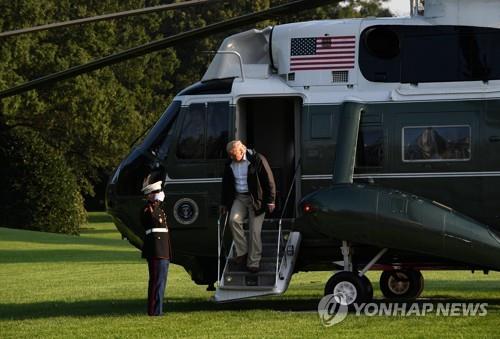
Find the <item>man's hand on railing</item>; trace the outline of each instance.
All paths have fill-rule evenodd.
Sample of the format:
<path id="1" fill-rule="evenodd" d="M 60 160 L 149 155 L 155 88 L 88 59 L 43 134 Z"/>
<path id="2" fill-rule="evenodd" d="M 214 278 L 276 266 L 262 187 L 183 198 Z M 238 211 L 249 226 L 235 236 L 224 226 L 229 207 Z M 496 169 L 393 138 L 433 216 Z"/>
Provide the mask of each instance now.
<path id="1" fill-rule="evenodd" d="M 271 213 L 273 212 L 275 208 L 275 204 L 274 203 L 270 204 L 268 202 L 267 206 L 268 212 Z"/>
<path id="2" fill-rule="evenodd" d="M 226 206 L 222 205 L 220 205 L 219 208 L 219 215 L 221 216 L 226 214 L 227 213 L 227 209 Z"/>

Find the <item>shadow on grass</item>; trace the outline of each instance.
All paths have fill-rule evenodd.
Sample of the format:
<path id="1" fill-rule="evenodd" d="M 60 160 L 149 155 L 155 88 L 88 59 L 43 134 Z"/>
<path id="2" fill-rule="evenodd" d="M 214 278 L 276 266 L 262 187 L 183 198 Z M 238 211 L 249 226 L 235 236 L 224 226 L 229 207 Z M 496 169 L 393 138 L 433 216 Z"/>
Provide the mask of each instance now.
<path id="1" fill-rule="evenodd" d="M 0 228 L 0 242 L 22 242 L 42 244 L 53 244 L 76 245 L 86 245 L 109 246 L 125 246 L 130 247 L 129 243 L 125 240 L 122 240 L 118 232 L 114 230 L 97 230 L 95 229 L 91 230 L 87 229 L 82 233 L 83 235 L 95 233 L 105 234 L 106 233 L 112 234 L 116 233 L 115 239 L 109 238 L 91 237 L 66 235 L 64 234 L 49 233 L 12 229 Z"/>
<path id="2" fill-rule="evenodd" d="M 84 262 L 105 262 L 109 261 L 116 262 L 137 262 L 141 261 L 139 251 L 100 250 L 76 249 L 57 249 L 55 250 L 50 249 L 46 250 L 28 250 L 24 251 L 14 250 L 0 250 L 0 263 L 37 263 Z"/>
<path id="3" fill-rule="evenodd" d="M 67 316 L 79 317 L 84 316 L 113 316 L 142 315 L 146 314 L 146 299 L 135 299 L 131 300 L 99 300 L 68 302 L 48 302 L 21 304 L 0 304 L 0 319 L 5 320 L 19 320 L 45 318 L 49 318 Z M 230 303 L 218 304 L 209 300 L 167 298 L 164 307 L 164 311 L 168 313 L 176 313 L 228 311 L 253 310 L 298 311 L 313 311 L 317 309 L 318 299 L 314 298 L 308 299 L 254 300 L 242 301 L 235 303 Z"/>
<path id="4" fill-rule="evenodd" d="M 0 304 L 0 320 L 18 320 L 61 317 L 106 316 L 146 315 L 146 299 L 134 299 L 132 300 L 99 300 L 68 302 L 46 302 L 26 304 Z M 244 311 L 267 310 L 282 312 L 317 312 L 319 298 L 305 297 L 307 298 L 283 299 L 259 299 L 228 303 L 218 304 L 209 300 L 177 298 L 168 298 L 163 308 L 166 313 L 214 312 L 227 311 Z M 431 303 L 436 307 L 438 303 L 487 303 L 488 312 L 500 312 L 500 300 L 480 299 L 433 299 L 431 300 L 418 300 L 417 304 Z M 375 304 L 394 302 L 386 300 L 374 300 Z M 407 299 L 407 309 L 411 307 L 412 301 Z"/>
<path id="5" fill-rule="evenodd" d="M 89 214 L 87 218 L 88 224 L 99 223 L 112 223 L 112 219 L 111 216 L 110 216 L 104 212 L 100 212 L 98 213 L 93 213 Z"/>
<path id="6" fill-rule="evenodd" d="M 118 234 L 118 232 L 115 228 L 109 229 L 97 229 L 90 227 L 84 227 L 80 228 L 80 235 L 95 234 Z"/>
<path id="7" fill-rule="evenodd" d="M 90 301 L 64 302 L 47 302 L 20 304 L 0 304 L 0 319 L 17 320 L 47 318 L 72 316 L 76 317 L 83 316 L 119 316 L 142 313 L 145 309 L 145 302 L 142 300 L 94 300 Z"/>

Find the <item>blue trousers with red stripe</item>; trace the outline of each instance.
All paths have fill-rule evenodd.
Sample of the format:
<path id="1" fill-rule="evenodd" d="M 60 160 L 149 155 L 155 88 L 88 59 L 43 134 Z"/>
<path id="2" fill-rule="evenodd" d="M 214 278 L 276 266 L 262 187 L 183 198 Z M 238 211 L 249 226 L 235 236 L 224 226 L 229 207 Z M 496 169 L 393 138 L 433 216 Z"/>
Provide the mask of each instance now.
<path id="1" fill-rule="evenodd" d="M 155 316 L 162 315 L 163 313 L 162 306 L 163 308 L 163 301 L 167 278 L 168 273 L 169 261 L 168 259 L 158 258 L 148 258 L 149 277 L 148 292 L 148 315 Z"/>

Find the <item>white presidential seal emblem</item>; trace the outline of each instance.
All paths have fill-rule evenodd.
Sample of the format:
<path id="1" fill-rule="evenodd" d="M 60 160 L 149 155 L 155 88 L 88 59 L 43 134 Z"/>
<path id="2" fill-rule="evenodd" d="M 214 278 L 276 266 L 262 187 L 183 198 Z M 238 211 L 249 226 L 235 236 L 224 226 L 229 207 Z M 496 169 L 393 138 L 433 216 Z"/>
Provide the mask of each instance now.
<path id="1" fill-rule="evenodd" d="M 195 201 L 189 198 L 182 198 L 177 201 L 174 206 L 173 210 L 175 219 L 181 224 L 187 225 L 191 224 L 195 222 L 199 214 L 199 210 L 198 206 Z"/>

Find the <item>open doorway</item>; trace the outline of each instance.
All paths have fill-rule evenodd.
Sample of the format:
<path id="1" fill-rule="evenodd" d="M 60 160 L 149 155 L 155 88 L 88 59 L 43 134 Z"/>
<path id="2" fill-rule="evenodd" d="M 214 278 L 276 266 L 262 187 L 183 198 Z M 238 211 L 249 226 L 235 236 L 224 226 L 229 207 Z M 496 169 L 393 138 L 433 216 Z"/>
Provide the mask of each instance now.
<path id="1" fill-rule="evenodd" d="M 236 137 L 242 140 L 249 148 L 254 149 L 266 157 L 274 174 L 277 194 L 276 201 L 276 209 L 270 217 L 279 218 L 285 208 L 284 217 L 289 218 L 294 217 L 295 205 L 295 188 L 291 193 L 286 209 L 284 205 L 294 177 L 297 153 L 296 142 L 296 120 L 299 116 L 299 112 L 302 102 L 302 98 L 292 97 L 261 97 L 259 98 L 243 98 L 238 100 L 237 111 L 237 125 Z"/>

